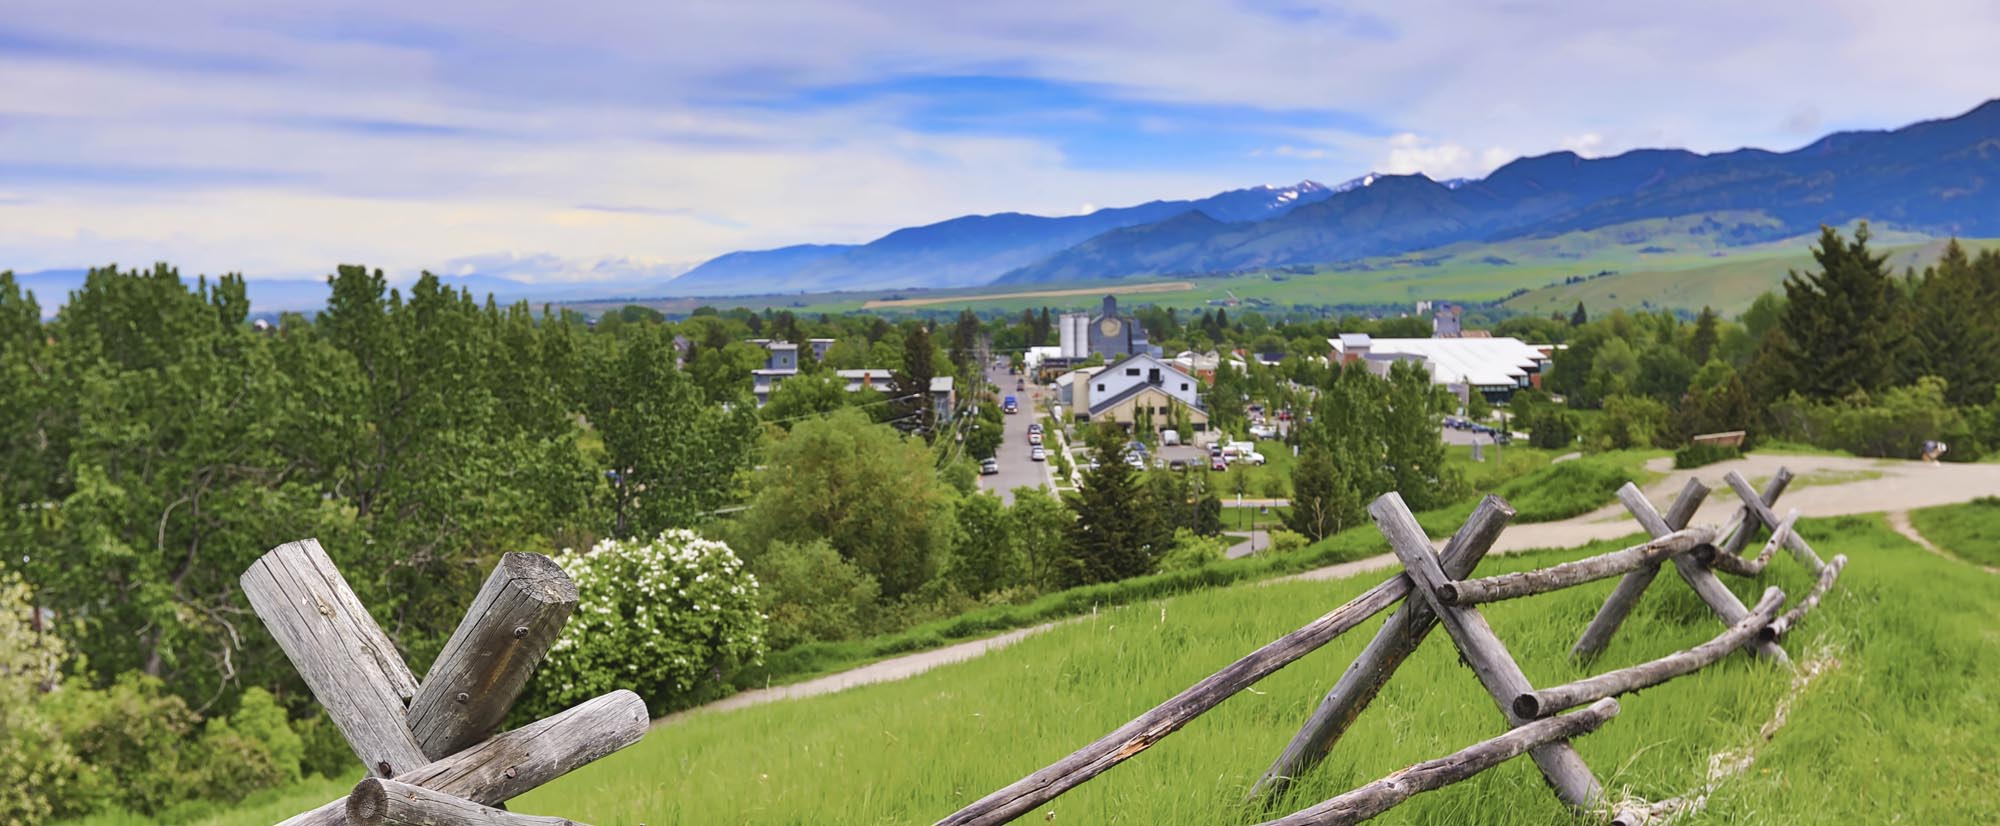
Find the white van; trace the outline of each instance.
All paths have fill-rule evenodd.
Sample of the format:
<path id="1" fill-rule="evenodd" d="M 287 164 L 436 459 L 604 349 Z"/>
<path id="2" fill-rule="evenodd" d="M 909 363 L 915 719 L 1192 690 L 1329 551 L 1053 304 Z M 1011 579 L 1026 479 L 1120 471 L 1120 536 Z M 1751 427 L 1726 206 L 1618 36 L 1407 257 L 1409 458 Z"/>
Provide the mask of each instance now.
<path id="1" fill-rule="evenodd" d="M 1178 431 L 1171 429 L 1166 429 L 1161 432 L 1161 436 L 1162 444 L 1166 446 L 1176 446 L 1180 445 L 1180 441 Z"/>

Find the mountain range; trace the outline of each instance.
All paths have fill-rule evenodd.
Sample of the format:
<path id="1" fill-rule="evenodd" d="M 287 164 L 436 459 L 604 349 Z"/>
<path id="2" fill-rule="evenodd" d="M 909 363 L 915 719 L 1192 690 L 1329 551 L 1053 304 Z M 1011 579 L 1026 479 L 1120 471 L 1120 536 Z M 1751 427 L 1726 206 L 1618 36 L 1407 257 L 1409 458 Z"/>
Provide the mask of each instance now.
<path id="1" fill-rule="evenodd" d="M 2000 99 L 1953 118 L 1921 122 L 1893 130 L 1838 132 L 1789 153 L 1750 149 L 1707 154 L 1675 149 L 1643 149 L 1603 158 L 1585 158 L 1568 151 L 1518 159 L 1477 180 L 1434 181 L 1422 175 L 1368 175 L 1332 188 L 1309 181 L 1290 187 L 1235 190 L 1197 201 L 1161 201 L 1067 217 L 1006 214 L 970 216 L 898 231 L 862 245 L 807 245 L 723 255 L 664 285 L 671 295 L 703 295 L 1068 282 L 1146 275 L 1194 274 L 1280 266 L 1331 264 L 1464 242 L 1548 236 L 1645 220 L 1725 211 L 1761 213 L 1772 221 L 1731 224 L 1729 243 L 1746 244 L 1792 236 L 1861 219 L 1933 235 L 2000 236 Z"/>

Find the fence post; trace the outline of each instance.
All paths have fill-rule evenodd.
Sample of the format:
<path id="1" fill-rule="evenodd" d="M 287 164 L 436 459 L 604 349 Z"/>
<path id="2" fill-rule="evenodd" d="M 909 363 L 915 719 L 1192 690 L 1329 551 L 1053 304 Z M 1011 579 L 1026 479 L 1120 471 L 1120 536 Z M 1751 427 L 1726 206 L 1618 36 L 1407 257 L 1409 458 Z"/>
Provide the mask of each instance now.
<path id="1" fill-rule="evenodd" d="M 1657 575 L 1660 566 L 1652 565 L 1625 574 L 1571 650 L 1571 658 L 1588 661 L 1601 653 L 1624 620 Z M 1667 525 L 1674 530 L 1684 529 L 1711 490 L 1697 479 L 1690 478 L 1671 507 L 1666 518 Z"/>
<path id="2" fill-rule="evenodd" d="M 486 737 L 500 724 L 578 603 L 577 587 L 551 559 L 537 554 L 507 553 L 499 562 L 419 687 L 408 711 L 407 723 L 427 757 L 432 759 L 452 754 Z"/>

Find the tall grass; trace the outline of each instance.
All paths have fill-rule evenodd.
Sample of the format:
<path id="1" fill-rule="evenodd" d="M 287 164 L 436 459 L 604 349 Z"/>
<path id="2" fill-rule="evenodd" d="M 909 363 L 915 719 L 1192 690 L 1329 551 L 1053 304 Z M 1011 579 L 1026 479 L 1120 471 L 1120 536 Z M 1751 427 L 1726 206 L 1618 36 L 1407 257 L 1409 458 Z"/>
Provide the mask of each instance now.
<path id="1" fill-rule="evenodd" d="M 1926 538 L 1948 552 L 1967 560 L 1986 565 L 2000 565 L 2000 497 L 1983 497 L 1968 503 L 1922 509 L 1910 513 L 1913 526 Z"/>
<path id="2" fill-rule="evenodd" d="M 1234 659 L 1330 608 L 1380 579 L 1372 576 L 1347 581 L 1244 585 L 1109 609 L 994 653 L 906 680 L 816 698 L 694 717 L 654 730 L 643 742 L 511 803 L 514 811 L 563 815 L 603 826 L 694 824 L 863 824 L 928 822 L 1075 749 Z M 1852 558 L 1839 586 L 1785 644 L 1795 657 L 1824 656 L 1838 663 L 1791 707 L 1789 722 L 1766 742 L 1760 732 L 1792 678 L 1789 669 L 1736 656 L 1700 673 L 1624 699 L 1624 713 L 1576 745 L 1610 791 L 1658 799 L 1682 794 L 1702 784 L 1712 753 L 1755 745 L 1757 760 L 1745 775 L 1723 783 L 1693 824 L 1989 823 L 2000 808 L 2000 662 L 1991 631 L 2000 609 L 2000 578 L 1966 576 L 1964 566 L 1920 552 L 1874 518 L 1840 518 L 1801 526 L 1817 548 Z M 1371 622 L 1221 706 L 1154 748 L 1023 820 L 1062 824 L 1241 824 L 1260 819 L 1237 801 L 1375 630 Z M 1438 632 L 1407 662 L 1323 767 L 1302 779 L 1287 805 L 1300 806 L 1500 732 L 1501 714 Z M 1443 791 L 1419 797 L 1376 821 L 1391 824 L 1543 824 L 1569 821 L 1528 760 L 1520 759 Z M 1582 675 L 1564 655 L 1611 585 L 1607 582 L 1481 608 L 1535 684 L 1547 685 Z M 1614 668 L 1707 640 L 1721 625 L 1670 573 L 1658 579 L 1597 668 Z M 1803 595 L 1807 577 L 1782 559 L 1759 581 L 1731 581 L 1738 593 L 1751 596 L 1769 583 Z M 1590 549 L 1491 558 L 1479 570 L 1486 574 L 1548 564 L 1620 543 Z M 203 822 L 211 826 L 265 824 L 285 807 L 269 806 Z M 297 794 L 292 811 L 324 801 L 322 787 Z"/>

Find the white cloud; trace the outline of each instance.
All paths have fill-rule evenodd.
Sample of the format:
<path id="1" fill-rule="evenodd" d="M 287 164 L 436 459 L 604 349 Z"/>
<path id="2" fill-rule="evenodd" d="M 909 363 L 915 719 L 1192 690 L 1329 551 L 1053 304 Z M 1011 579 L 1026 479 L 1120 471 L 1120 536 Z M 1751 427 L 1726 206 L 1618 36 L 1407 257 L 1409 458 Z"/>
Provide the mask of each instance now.
<path id="1" fill-rule="evenodd" d="M 1379 165 L 1380 171 L 1389 174 L 1422 173 L 1435 180 L 1481 177 L 1514 157 L 1515 153 L 1495 146 L 1477 150 L 1455 143 L 1431 140 L 1413 133 L 1401 133 L 1383 141 L 1385 154 Z"/>

